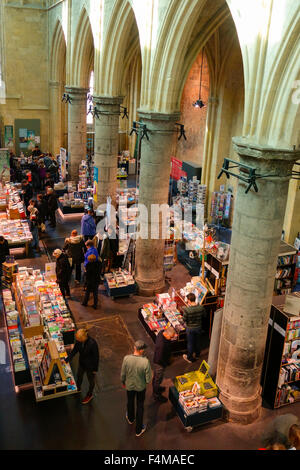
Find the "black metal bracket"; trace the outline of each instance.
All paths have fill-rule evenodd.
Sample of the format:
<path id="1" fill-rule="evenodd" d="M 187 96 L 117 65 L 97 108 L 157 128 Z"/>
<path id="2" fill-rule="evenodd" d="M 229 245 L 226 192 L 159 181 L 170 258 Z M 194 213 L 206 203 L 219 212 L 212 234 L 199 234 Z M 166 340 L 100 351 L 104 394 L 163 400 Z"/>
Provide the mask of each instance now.
<path id="1" fill-rule="evenodd" d="M 65 93 L 62 96 L 62 102 L 64 102 L 72 104 L 72 100 L 69 94 Z"/>
<path id="2" fill-rule="evenodd" d="M 226 158 L 225 157 L 221 171 L 217 178 L 219 179 L 224 172 L 228 180 L 232 176 L 237 178 L 249 184 L 245 192 L 247 194 L 253 185 L 255 191 L 258 192 L 258 188 L 256 184 L 256 178 L 260 176 L 256 174 L 256 170 L 249 166 L 233 160 Z M 244 174 L 244 175 L 234 173 L 230 170 L 234 168 L 239 168 L 240 172 Z M 235 164 L 230 166 L 230 162 L 231 163 Z"/>
<path id="3" fill-rule="evenodd" d="M 141 133 L 141 141 L 145 135 L 148 141 L 149 141 L 148 131 L 149 132 L 150 132 L 145 123 L 136 121 L 133 121 L 133 123 L 131 131 L 129 135 L 131 136 L 134 132 L 137 135 Z"/>
<path id="4" fill-rule="evenodd" d="M 120 115 L 121 113 L 121 109 L 123 109 L 123 114 L 122 118 L 123 120 L 125 116 L 128 120 L 129 119 L 128 112 L 128 111 L 127 107 L 124 107 L 120 105 Z"/>
<path id="5" fill-rule="evenodd" d="M 300 171 L 293 171 L 289 174 L 283 175 L 273 175 L 275 174 L 260 175 L 256 173 L 256 169 L 249 166 L 233 160 L 226 158 L 224 158 L 223 166 L 217 178 L 219 179 L 224 172 L 228 179 L 232 176 L 237 178 L 249 184 L 245 192 L 247 194 L 253 185 L 256 192 L 258 192 L 258 188 L 256 182 L 257 179 L 276 178 L 285 178 L 290 176 L 292 180 L 293 179 L 300 180 Z M 230 171 L 235 168 L 239 168 L 239 174 L 234 173 Z M 295 163 L 295 165 L 300 165 L 300 163 Z M 231 162 L 233 165 L 229 166 Z"/>
<path id="6" fill-rule="evenodd" d="M 185 132 L 184 125 L 185 124 L 177 123 L 174 125 L 179 126 L 179 130 L 180 134 L 179 133 L 178 142 L 183 136 L 186 141 L 187 139 Z"/>

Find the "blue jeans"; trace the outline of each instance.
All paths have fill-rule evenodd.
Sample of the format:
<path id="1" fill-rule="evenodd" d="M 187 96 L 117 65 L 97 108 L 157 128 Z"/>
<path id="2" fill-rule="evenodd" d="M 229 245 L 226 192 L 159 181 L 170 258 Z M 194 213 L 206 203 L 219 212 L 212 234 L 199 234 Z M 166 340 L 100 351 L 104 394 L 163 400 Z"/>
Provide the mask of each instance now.
<path id="1" fill-rule="evenodd" d="M 31 232 L 33 237 L 32 243 L 31 244 L 32 248 L 33 248 L 37 249 L 39 246 L 39 240 L 38 227 L 34 227 Z"/>
<path id="2" fill-rule="evenodd" d="M 187 356 L 188 360 L 192 361 L 194 360 L 193 355 L 194 352 L 196 356 L 200 356 L 201 348 L 200 342 L 201 340 L 201 334 L 202 330 L 201 327 L 193 328 L 188 328 L 187 326 L 186 330 L 187 340 L 187 352 L 188 352 Z"/>

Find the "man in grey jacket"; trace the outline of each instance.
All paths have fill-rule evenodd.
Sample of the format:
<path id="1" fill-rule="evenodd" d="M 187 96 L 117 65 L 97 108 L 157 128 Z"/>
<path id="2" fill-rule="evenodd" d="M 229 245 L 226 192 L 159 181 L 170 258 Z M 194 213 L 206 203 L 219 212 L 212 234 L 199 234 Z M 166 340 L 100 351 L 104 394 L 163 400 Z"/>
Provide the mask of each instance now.
<path id="1" fill-rule="evenodd" d="M 127 409 L 126 418 L 129 424 L 133 424 L 136 417 L 136 436 L 141 436 L 145 431 L 147 427 L 143 423 L 144 404 L 147 384 L 151 383 L 152 373 L 150 363 L 148 358 L 144 355 L 147 345 L 141 340 L 137 340 L 134 345 L 134 353 L 130 355 L 125 356 L 123 362 L 121 372 L 121 381 L 124 387 L 127 391 Z M 136 414 L 135 411 L 135 397 L 137 402 L 136 409 Z"/>

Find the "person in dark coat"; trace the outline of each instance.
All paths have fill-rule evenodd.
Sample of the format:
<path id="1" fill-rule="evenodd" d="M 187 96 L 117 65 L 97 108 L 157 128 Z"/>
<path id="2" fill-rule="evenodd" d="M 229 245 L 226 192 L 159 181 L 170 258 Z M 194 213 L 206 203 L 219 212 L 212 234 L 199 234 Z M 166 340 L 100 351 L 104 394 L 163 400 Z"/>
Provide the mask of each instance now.
<path id="1" fill-rule="evenodd" d="M 39 178 L 39 182 L 40 186 L 39 186 L 41 190 L 44 190 L 45 185 L 46 173 L 46 169 L 45 165 L 43 161 L 41 161 L 38 166 Z"/>
<path id="2" fill-rule="evenodd" d="M 61 249 L 57 249 L 53 251 L 53 255 L 56 259 L 56 274 L 57 282 L 64 298 L 67 296 L 70 297 L 70 289 L 69 285 L 71 270 L 70 264 L 67 256 Z"/>
<path id="3" fill-rule="evenodd" d="M 200 357 L 201 349 L 201 345 L 202 323 L 203 319 L 206 314 L 205 307 L 199 304 L 197 304 L 195 294 L 190 292 L 187 296 L 188 306 L 183 309 L 183 319 L 185 323 L 186 327 L 187 343 L 187 354 L 183 354 L 183 359 L 190 363 L 194 362 Z"/>
<path id="4" fill-rule="evenodd" d="M 50 222 L 50 226 L 54 228 L 56 227 L 56 211 L 58 207 L 57 198 L 56 194 L 53 188 L 48 187 L 47 189 L 47 193 L 48 197 L 47 200 L 48 214 Z"/>
<path id="5" fill-rule="evenodd" d="M 45 223 L 47 216 L 47 204 L 42 194 L 38 194 L 37 197 L 36 207 L 38 211 L 38 220 L 39 228 L 40 226 L 42 232 L 45 232 Z"/>
<path id="6" fill-rule="evenodd" d="M 87 404 L 92 400 L 93 396 L 93 392 L 95 385 L 95 377 L 98 370 L 99 362 L 99 352 L 97 343 L 94 339 L 90 337 L 85 329 L 80 329 L 75 333 L 76 341 L 73 349 L 65 360 L 67 363 L 79 352 L 79 364 L 77 376 L 77 387 L 80 392 L 84 374 L 86 372 L 89 383 L 89 389 L 86 397 L 82 400 L 82 404 Z"/>
<path id="7" fill-rule="evenodd" d="M 97 310 L 98 298 L 98 290 L 100 281 L 100 277 L 101 265 L 99 261 L 94 254 L 88 255 L 88 262 L 85 267 L 86 271 L 86 291 L 84 299 L 81 305 L 87 306 L 89 299 L 91 293 L 93 293 L 94 299 L 94 303 L 93 308 Z"/>
<path id="8" fill-rule="evenodd" d="M 6 259 L 7 258 L 5 257 L 10 255 L 9 246 L 7 240 L 2 236 L 0 236 L 0 286 L 2 282 L 2 263 L 4 263 Z"/>
<path id="9" fill-rule="evenodd" d="M 26 211 L 29 204 L 30 199 L 32 199 L 33 195 L 33 191 L 32 186 L 29 182 L 28 180 L 24 179 L 22 182 L 22 197 L 25 205 Z"/>
<path id="10" fill-rule="evenodd" d="M 165 389 L 161 385 L 164 376 L 165 368 L 170 364 L 171 358 L 171 347 L 172 341 L 177 335 L 175 330 L 173 327 L 169 327 L 164 330 L 159 332 L 156 338 L 155 347 L 153 362 L 154 362 L 153 369 L 154 373 L 152 382 L 153 392 L 153 396 L 156 401 L 163 403 L 169 400 L 161 394 Z"/>
<path id="11" fill-rule="evenodd" d="M 71 269 L 73 270 L 75 267 L 75 284 L 79 284 L 81 280 L 81 265 L 84 261 L 84 255 L 86 248 L 83 237 L 78 234 L 76 229 L 71 232 L 71 236 L 65 239 L 64 250 L 68 257 L 72 259 L 72 264 Z"/>

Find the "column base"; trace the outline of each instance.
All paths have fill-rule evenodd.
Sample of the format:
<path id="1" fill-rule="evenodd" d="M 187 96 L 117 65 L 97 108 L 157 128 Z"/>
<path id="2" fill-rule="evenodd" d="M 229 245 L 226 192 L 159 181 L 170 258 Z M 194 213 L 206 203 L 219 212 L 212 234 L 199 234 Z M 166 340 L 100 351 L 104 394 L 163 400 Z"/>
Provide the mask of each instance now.
<path id="1" fill-rule="evenodd" d="M 136 276 L 136 281 L 138 285 L 138 295 L 149 297 L 153 297 L 155 295 L 164 291 L 165 291 L 165 287 L 166 283 L 164 278 L 156 281 L 152 281 L 148 279 L 146 280 L 142 280 L 137 277 Z"/>
<path id="2" fill-rule="evenodd" d="M 220 391 L 220 395 L 219 397 L 225 408 L 225 417 L 228 421 L 236 423 L 245 425 L 250 424 L 256 421 L 259 417 L 261 412 L 262 400 L 260 394 L 255 397 L 247 399 L 241 399 L 237 397 L 232 397 Z"/>

